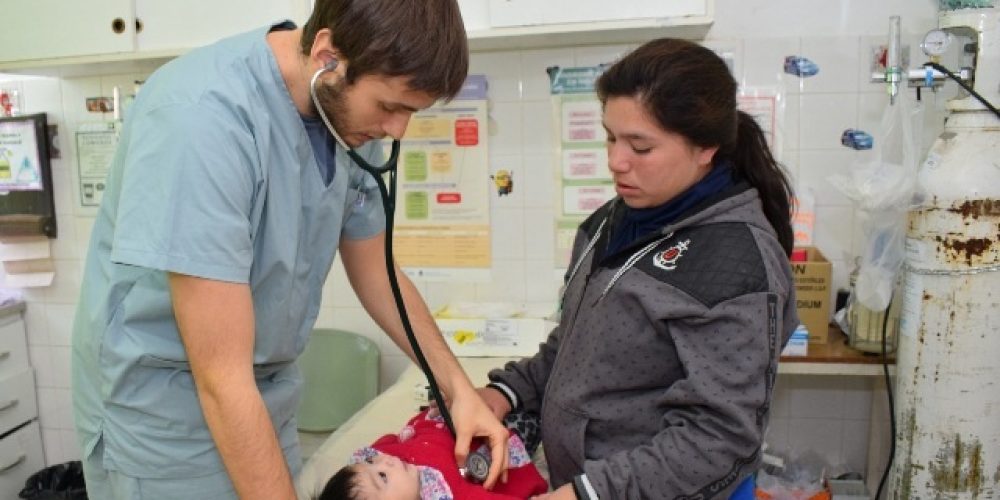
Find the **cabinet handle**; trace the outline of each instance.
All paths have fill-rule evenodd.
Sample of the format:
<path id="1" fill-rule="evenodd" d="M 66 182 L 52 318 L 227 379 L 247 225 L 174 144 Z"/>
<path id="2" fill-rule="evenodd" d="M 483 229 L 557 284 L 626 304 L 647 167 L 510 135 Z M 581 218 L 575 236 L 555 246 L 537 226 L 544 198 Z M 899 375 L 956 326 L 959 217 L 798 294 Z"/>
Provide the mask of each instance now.
<path id="1" fill-rule="evenodd" d="M 18 399 L 14 399 L 2 404 L 0 404 L 0 412 L 2 412 L 10 409 L 14 407 L 18 404 L 19 400 Z"/>
<path id="2" fill-rule="evenodd" d="M 126 24 L 123 18 L 118 17 L 118 18 L 113 19 L 111 26 L 112 30 L 115 34 L 120 34 L 124 32 L 126 27 Z"/>
<path id="3" fill-rule="evenodd" d="M 2 474 L 13 469 L 19 465 L 26 460 L 26 454 L 22 453 L 15 461 L 8 465 L 0 468 L 0 474 Z"/>
<path id="4" fill-rule="evenodd" d="M 135 26 L 136 32 L 137 34 L 142 32 L 144 27 L 143 21 L 140 19 L 136 18 L 135 21 Z"/>
<path id="5" fill-rule="evenodd" d="M 4 352 L 0 352 L 0 361 L 2 361 L 10 357 L 11 352 L 9 351 L 2 351 Z"/>

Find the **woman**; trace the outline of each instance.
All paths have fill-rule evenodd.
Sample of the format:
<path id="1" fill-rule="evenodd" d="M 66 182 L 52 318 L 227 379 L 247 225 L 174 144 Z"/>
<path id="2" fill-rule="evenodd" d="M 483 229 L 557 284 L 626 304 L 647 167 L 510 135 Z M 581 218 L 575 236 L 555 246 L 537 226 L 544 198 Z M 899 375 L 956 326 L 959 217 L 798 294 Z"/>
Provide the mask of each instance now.
<path id="1" fill-rule="evenodd" d="M 788 256 L 792 248 L 789 182 L 770 153 L 761 129 L 750 116 L 736 109 L 736 84 L 723 61 L 710 50 L 684 40 L 660 39 L 645 44 L 609 68 L 596 83 L 604 111 L 609 166 L 618 194 L 580 225 L 562 300 L 561 321 L 535 356 L 490 373 L 491 384 L 480 392 L 500 417 L 513 408 L 541 413 L 543 443 L 556 498 L 736 498 L 753 492 L 752 476 L 761 463 L 761 448 L 780 351 L 798 322 Z"/>

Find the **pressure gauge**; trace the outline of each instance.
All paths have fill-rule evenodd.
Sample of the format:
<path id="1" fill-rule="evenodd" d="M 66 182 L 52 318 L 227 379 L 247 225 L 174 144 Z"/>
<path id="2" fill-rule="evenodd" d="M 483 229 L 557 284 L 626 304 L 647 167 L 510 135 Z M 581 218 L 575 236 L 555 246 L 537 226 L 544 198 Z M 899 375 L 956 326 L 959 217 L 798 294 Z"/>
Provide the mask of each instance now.
<path id="1" fill-rule="evenodd" d="M 935 29 L 928 32 L 921 43 L 921 47 L 924 53 L 932 57 L 942 56 L 945 53 L 954 37 L 949 33 L 939 29 Z"/>

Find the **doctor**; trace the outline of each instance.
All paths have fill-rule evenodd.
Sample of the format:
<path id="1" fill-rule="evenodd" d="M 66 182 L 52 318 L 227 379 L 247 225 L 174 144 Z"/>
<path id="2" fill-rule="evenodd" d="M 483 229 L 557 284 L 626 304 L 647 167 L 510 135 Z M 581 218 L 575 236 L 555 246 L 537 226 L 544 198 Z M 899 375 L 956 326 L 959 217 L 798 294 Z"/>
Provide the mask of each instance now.
<path id="1" fill-rule="evenodd" d="M 402 136 L 412 113 L 459 93 L 469 65 L 466 38 L 456 0 L 318 0 L 309 21 L 300 30 L 289 21 L 230 38 L 167 63 L 150 77 L 130 111 L 111 168 L 108 189 L 93 229 L 73 335 L 73 389 L 75 417 L 89 494 L 98 499 L 229 498 L 294 499 L 293 479 L 301 465 L 295 422 L 301 379 L 294 361 L 303 350 L 318 313 L 322 286 L 338 248 L 353 289 L 372 318 L 412 357 L 391 296 L 383 254 L 385 221 L 376 184 L 348 158 L 327 132 L 310 100 L 310 78 L 336 60 L 336 70 L 321 73 L 315 86 L 320 103 L 342 138 L 372 164 L 382 164 L 381 151 L 371 139 Z M 462 464 L 472 435 L 490 439 L 495 457 L 506 456 L 506 431 L 479 397 L 447 347 L 412 283 L 395 268 L 416 334 L 451 406 L 459 437 L 455 451 Z M 487 485 L 493 485 L 505 463 L 496 457 Z"/>

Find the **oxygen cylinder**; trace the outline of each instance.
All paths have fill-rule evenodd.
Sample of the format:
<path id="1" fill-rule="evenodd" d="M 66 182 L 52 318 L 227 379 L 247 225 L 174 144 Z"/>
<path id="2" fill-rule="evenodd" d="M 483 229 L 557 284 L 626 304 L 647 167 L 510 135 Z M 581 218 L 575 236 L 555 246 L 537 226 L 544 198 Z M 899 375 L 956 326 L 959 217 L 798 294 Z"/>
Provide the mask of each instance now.
<path id="1" fill-rule="evenodd" d="M 950 113 L 943 133 L 938 137 L 918 174 L 918 187 L 925 197 L 923 205 L 909 214 L 896 371 L 897 403 L 897 443 L 893 480 L 895 499 L 977 499 L 1000 498 L 1000 118 L 969 98 L 949 102 Z M 976 90 L 993 103 L 1000 102 L 996 69 L 986 66 L 1000 63 L 1000 16 L 995 9 L 974 9 L 970 12 L 942 14 L 942 26 L 970 26 L 980 32 Z"/>

